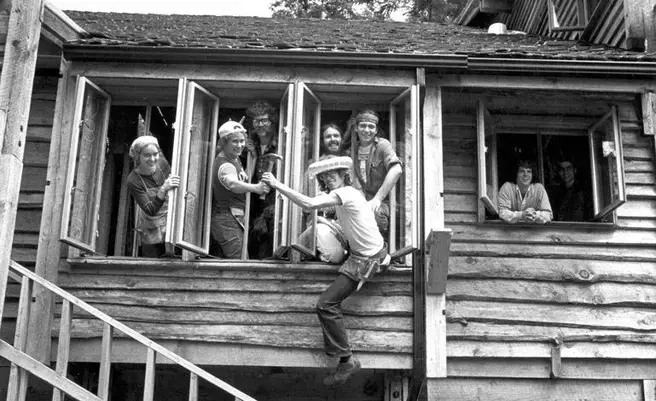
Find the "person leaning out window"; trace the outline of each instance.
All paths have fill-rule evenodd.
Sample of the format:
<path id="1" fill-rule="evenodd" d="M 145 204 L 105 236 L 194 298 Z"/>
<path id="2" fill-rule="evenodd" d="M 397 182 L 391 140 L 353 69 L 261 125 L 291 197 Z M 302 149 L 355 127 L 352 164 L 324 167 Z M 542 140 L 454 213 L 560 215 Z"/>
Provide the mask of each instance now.
<path id="1" fill-rule="evenodd" d="M 542 224 L 546 223 L 552 220 L 553 216 L 549 198 L 543 184 L 533 182 L 533 174 L 535 170 L 529 161 L 521 161 L 517 166 L 515 183 L 509 182 L 504 183 L 499 192 L 498 197 L 498 205 L 499 215 L 501 219 L 509 223 L 519 223 Z"/>

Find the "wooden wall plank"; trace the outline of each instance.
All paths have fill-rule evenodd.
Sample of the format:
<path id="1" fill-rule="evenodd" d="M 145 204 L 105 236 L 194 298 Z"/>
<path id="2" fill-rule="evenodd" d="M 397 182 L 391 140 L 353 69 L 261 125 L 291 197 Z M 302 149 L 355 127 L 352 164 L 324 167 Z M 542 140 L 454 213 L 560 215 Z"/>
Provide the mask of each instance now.
<path id="1" fill-rule="evenodd" d="M 448 358 L 514 358 L 518 359 L 537 358 L 551 359 L 554 342 L 509 342 L 453 340 L 449 339 L 448 346 Z M 613 359 L 619 363 L 624 362 L 625 366 L 633 361 L 639 360 L 652 361 L 656 360 L 656 355 L 653 351 L 655 345 L 648 343 L 623 343 L 615 342 L 595 343 L 582 341 L 580 342 L 567 342 L 560 346 L 562 360 L 587 359 L 606 360 Z M 656 372 L 652 373 L 656 378 Z"/>
<path id="2" fill-rule="evenodd" d="M 615 344 L 619 342 L 634 343 L 645 343 L 652 344 L 656 343 L 656 332 L 641 332 L 623 329 L 609 329 L 594 327 L 570 327 L 547 323 L 543 324 L 527 324 L 512 322 L 504 323 L 463 320 L 449 323 L 447 329 L 447 338 L 449 342 L 453 341 L 466 340 L 485 342 L 495 341 L 510 342 L 543 342 L 552 344 L 557 340 L 561 342 L 580 341 L 585 341 L 593 343 L 606 343 Z"/>
<path id="3" fill-rule="evenodd" d="M 271 312 L 297 312 L 314 311 L 316 301 L 316 297 L 301 294 L 261 293 L 256 296 L 246 293 L 213 293 L 200 291 L 191 293 L 181 292 L 179 297 L 173 298 L 170 291 L 163 292 L 116 290 L 83 290 L 74 289 L 69 292 L 91 304 L 108 303 L 113 304 L 151 306 L 169 306 L 205 308 L 235 309 L 239 310 L 245 308 L 252 311 Z M 343 304 L 346 313 L 358 315 L 409 315 L 412 310 L 412 297 L 396 296 L 371 296 L 356 294 L 348 298 Z"/>
<path id="4" fill-rule="evenodd" d="M 618 307 L 566 305 L 557 305 L 526 303 L 498 303 L 471 301 L 451 301 L 447 299 L 447 321 L 451 322 L 462 321 L 478 321 L 506 323 L 552 325 L 557 326 L 646 331 L 656 330 L 656 312 L 652 309 L 641 309 L 629 307 Z"/>
<path id="5" fill-rule="evenodd" d="M 617 305 L 647 308 L 656 306 L 656 285 L 603 282 L 599 283 L 570 283 L 548 282 L 536 282 L 532 280 L 499 280 L 495 279 L 475 280 L 460 280 L 450 279 L 446 297 L 450 300 L 484 301 L 495 302 L 529 302 L 559 304 L 596 305 Z"/>
<path id="6" fill-rule="evenodd" d="M 323 341 L 321 331 L 314 327 L 270 325 L 255 326 L 247 325 L 193 325 L 171 324 L 164 325 L 134 322 L 129 326 L 153 340 L 171 340 L 198 341 L 210 343 L 225 343 L 268 346 L 286 348 L 295 348 L 323 350 Z M 385 332 L 353 329 L 348 331 L 349 340 L 355 352 L 360 351 L 394 353 L 412 353 L 412 334 L 408 332 Z M 74 319 L 71 338 L 80 339 L 99 338 L 102 334 L 102 322 L 94 320 L 86 320 Z M 126 338 L 123 334 L 117 331 L 113 338 Z"/>
<path id="7" fill-rule="evenodd" d="M 560 259 L 567 258 L 596 261 L 601 260 L 628 262 L 656 262 L 656 250 L 651 247 L 642 248 L 634 247 L 614 247 L 600 246 L 596 247 L 584 246 L 571 246 L 534 244 L 528 248 L 525 244 L 504 243 L 461 243 L 453 240 L 451 250 L 451 256 L 476 256 L 519 257 L 553 259 Z"/>
<path id="8" fill-rule="evenodd" d="M 570 258 L 549 259 L 513 257 L 494 257 L 457 255 L 450 258 L 449 271 L 449 280 L 460 278 L 494 278 L 514 280 L 521 279 L 560 282 L 608 282 L 656 284 L 656 277 L 654 273 L 655 262 L 632 262 L 629 270 L 626 263 L 604 260 L 568 259 Z"/>
<path id="9" fill-rule="evenodd" d="M 509 401 L 542 400 L 547 401 L 585 399 L 599 401 L 642 401 L 642 393 L 641 382 L 637 380 L 611 381 L 556 380 L 489 379 L 488 379 L 463 379 L 429 380 L 427 384 L 427 391 L 428 399 L 438 399 L 442 401 L 479 401 L 482 393 L 487 401 Z"/>

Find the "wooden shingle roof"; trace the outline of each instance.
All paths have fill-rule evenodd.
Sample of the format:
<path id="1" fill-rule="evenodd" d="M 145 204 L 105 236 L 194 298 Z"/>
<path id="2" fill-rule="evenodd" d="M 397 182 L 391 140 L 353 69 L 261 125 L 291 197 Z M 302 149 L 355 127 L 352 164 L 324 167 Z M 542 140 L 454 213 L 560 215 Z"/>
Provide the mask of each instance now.
<path id="1" fill-rule="evenodd" d="M 65 11 L 69 16 L 89 33 L 88 37 L 71 42 L 68 46 L 85 47 L 150 47 L 171 48 L 296 50 L 302 52 L 317 52 L 376 53 L 426 55 L 466 55 L 471 57 L 522 58 L 539 58 L 575 60 L 655 61 L 656 54 L 637 53 L 604 46 L 590 46 L 575 42 L 519 33 L 503 35 L 488 34 L 485 30 L 463 26 L 432 23 L 409 23 L 353 20 L 281 19 L 247 17 L 139 14 Z"/>

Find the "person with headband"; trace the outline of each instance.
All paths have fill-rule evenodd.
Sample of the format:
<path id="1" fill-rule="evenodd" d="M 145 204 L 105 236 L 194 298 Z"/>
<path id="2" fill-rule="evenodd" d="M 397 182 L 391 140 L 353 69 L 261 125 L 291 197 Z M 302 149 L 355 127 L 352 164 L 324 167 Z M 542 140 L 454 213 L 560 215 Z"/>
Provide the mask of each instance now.
<path id="1" fill-rule="evenodd" d="M 373 211 L 360 191 L 351 186 L 351 171 L 354 164 L 349 156 L 329 157 L 311 164 L 308 168 L 309 177 L 317 177 L 322 193 L 314 197 L 310 197 L 292 189 L 278 180 L 273 173 L 264 173 L 262 180 L 274 189 L 307 211 L 334 206 L 340 224 L 350 247 L 350 255 L 340 268 L 338 277 L 321 295 L 316 306 L 317 314 L 322 328 L 325 350 L 328 355 L 340 359 L 336 371 L 325 378 L 323 384 L 330 387 L 343 384 L 361 368 L 360 363 L 355 357 L 350 346 L 344 322 L 342 303 L 347 297 L 357 291 L 377 274 L 382 272 L 389 266 L 390 260 L 384 240 L 378 229 Z"/>
<path id="2" fill-rule="evenodd" d="M 396 184 L 402 173 L 401 162 L 390 142 L 386 139 L 380 137 L 379 120 L 378 114 L 370 109 L 365 109 L 356 114 L 354 124 L 355 134 L 352 139 L 351 156 L 355 164 L 355 173 L 360 185 L 371 208 L 374 212 L 379 229 L 384 237 L 388 235 L 390 210 L 388 197 L 390 192 Z"/>
<path id="3" fill-rule="evenodd" d="M 180 181 L 178 175 L 170 175 L 171 169 L 169 164 L 161 153 L 158 141 L 155 137 L 147 135 L 136 138 L 130 147 L 129 154 L 134 163 L 135 167 L 127 177 L 127 183 L 128 191 L 135 200 L 138 206 L 136 231 L 140 237 L 141 249 L 141 256 L 148 257 L 158 257 L 166 253 L 164 241 L 168 208 L 168 192 L 179 186 Z"/>
<path id="4" fill-rule="evenodd" d="M 219 146 L 221 150 L 215 159 L 212 175 L 213 184 L 212 188 L 213 192 L 212 214 L 211 221 L 211 235 L 220 248 L 222 258 L 240 259 L 241 255 L 244 236 L 245 204 L 247 192 L 253 192 L 260 195 L 269 193 L 269 187 L 263 182 L 252 184 L 248 182 L 248 178 L 240 160 L 240 156 L 245 148 L 246 140 L 246 131 L 240 123 L 232 121 L 228 121 L 219 128 Z"/>

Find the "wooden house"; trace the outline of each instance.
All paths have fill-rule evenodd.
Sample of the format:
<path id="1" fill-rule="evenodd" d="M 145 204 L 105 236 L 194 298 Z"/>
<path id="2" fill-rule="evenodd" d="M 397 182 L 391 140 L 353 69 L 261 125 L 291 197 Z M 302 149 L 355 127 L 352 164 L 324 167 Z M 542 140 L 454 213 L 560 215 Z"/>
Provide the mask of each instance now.
<path id="1" fill-rule="evenodd" d="M 472 1 L 460 21 L 474 26 L 385 22 L 75 12 L 62 12 L 46 3 L 31 107 L 12 259 L 193 364 L 199 365 L 257 400 L 580 400 L 655 400 L 656 396 L 656 54 L 653 28 L 654 4 L 604 15 L 602 8 L 631 1 L 543 1 L 547 8 L 534 10 L 521 1 L 491 2 Z M 255 100 L 267 100 L 279 109 L 280 177 L 296 189 L 305 187 L 303 171 L 318 154 L 319 126 L 328 121 L 346 122 L 354 110 L 371 106 L 381 114 L 381 125 L 403 162 L 404 173 L 391 197 L 393 208 L 389 247 L 413 251 L 347 302 L 347 327 L 364 372 L 341 389 L 323 389 L 321 379 L 335 363 L 324 356 L 314 305 L 319 294 L 337 275 L 337 266 L 291 260 L 231 260 L 209 257 L 208 170 L 213 158 L 217 126 L 230 118 L 237 121 Z M 66 342 L 69 365 L 57 370 L 105 399 L 224 399 L 204 384 L 187 394 L 187 387 L 198 378 L 173 356 L 141 344 L 78 309 L 71 314 L 69 303 L 36 287 L 25 345 L 27 353 L 45 364 L 59 360 Z M 127 194 L 126 178 L 131 168 L 127 150 L 133 138 L 148 133 L 156 135 L 183 184 L 170 203 L 168 241 L 184 251 L 177 258 L 147 259 L 135 256 L 134 207 Z M 498 219 L 498 189 L 514 177 L 517 158 L 535 162 L 534 176 L 549 189 L 557 184 L 558 160 L 568 155 L 590 201 L 589 217 L 543 224 L 508 224 Z M 291 245 L 310 218 L 280 197 L 276 205 L 275 246 Z M 588 23 L 583 37 L 545 29 L 549 14 L 559 16 L 559 24 L 581 25 L 558 14 L 567 4 L 584 4 Z M 20 287 L 8 286 L 2 336 L 12 338 Z M 27 399 L 51 398 L 39 381 L 31 380 Z M 506 21 L 509 34 L 489 34 L 482 23 Z M 70 326 L 64 339 L 59 326 Z M 500 9 L 483 8 L 494 2 Z"/>

